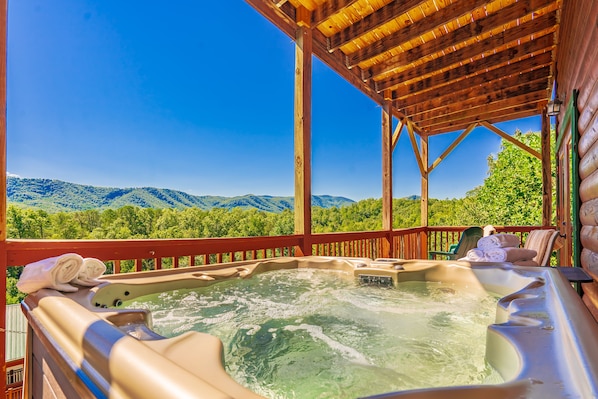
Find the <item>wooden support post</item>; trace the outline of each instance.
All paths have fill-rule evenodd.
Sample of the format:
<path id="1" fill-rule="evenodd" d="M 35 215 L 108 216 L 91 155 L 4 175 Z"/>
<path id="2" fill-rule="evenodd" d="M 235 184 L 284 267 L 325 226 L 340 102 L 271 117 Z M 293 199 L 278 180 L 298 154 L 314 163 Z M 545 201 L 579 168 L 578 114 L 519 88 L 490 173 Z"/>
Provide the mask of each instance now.
<path id="1" fill-rule="evenodd" d="M 393 227 L 392 194 L 392 144 L 393 140 L 392 117 L 390 101 L 384 101 L 382 109 L 382 200 L 382 229 L 386 232 L 385 237 L 386 238 L 383 242 L 382 253 L 382 257 L 393 257 L 394 252 L 392 234 Z"/>
<path id="2" fill-rule="evenodd" d="M 295 234 L 303 236 L 302 244 L 296 249 L 297 256 L 312 255 L 311 230 L 311 98 L 312 88 L 311 84 L 312 76 L 312 31 L 305 27 L 299 27 L 296 34 L 295 73 L 294 118 L 295 190 L 294 206 L 295 218 Z"/>
<path id="3" fill-rule="evenodd" d="M 542 112 L 541 144 L 542 166 L 542 226 L 552 226 L 552 191 L 551 156 L 550 133 L 550 118 L 546 113 L 546 108 Z"/>
<path id="4" fill-rule="evenodd" d="M 420 136 L 420 147 L 422 163 L 424 167 L 424 170 L 421 177 L 421 187 L 420 210 L 421 220 L 420 224 L 423 228 L 428 226 L 428 210 L 429 188 L 429 182 L 428 178 L 429 174 L 428 167 L 429 158 L 428 151 L 428 136 Z M 420 247 L 422 252 L 419 256 L 422 260 L 427 258 L 427 234 L 425 233 L 421 235 Z"/>

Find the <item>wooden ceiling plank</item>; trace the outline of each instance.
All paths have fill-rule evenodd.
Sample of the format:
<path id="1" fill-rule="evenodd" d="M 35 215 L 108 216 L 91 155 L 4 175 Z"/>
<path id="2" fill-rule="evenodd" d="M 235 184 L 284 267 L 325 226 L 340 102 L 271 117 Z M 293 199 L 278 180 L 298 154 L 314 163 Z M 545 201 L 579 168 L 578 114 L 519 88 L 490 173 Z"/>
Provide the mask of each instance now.
<path id="1" fill-rule="evenodd" d="M 456 91 L 481 85 L 487 82 L 496 80 L 513 75 L 517 75 L 524 71 L 531 71 L 535 72 L 528 80 L 535 80 L 544 76 L 548 76 L 550 72 L 551 55 L 549 52 L 538 55 L 475 75 L 468 78 L 463 77 L 468 69 L 460 68 L 450 71 L 444 76 L 439 75 L 406 86 L 400 93 L 395 90 L 392 95 L 393 100 L 400 100 L 405 99 L 409 103 L 413 103 L 422 102 L 412 98 L 420 94 L 439 96 L 439 93 L 446 94 L 452 91 Z M 431 90 L 437 90 L 433 93 L 426 93 Z"/>
<path id="2" fill-rule="evenodd" d="M 404 14 L 410 10 L 426 2 L 428 0 L 406 0 L 400 1 L 396 0 L 384 6 L 373 13 L 365 17 L 361 20 L 352 24 L 336 34 L 328 38 L 328 48 L 331 52 L 367 33 L 389 22 Z"/>
<path id="3" fill-rule="evenodd" d="M 352 54 L 348 54 L 348 66 L 351 67 L 369 59 L 373 58 L 404 43 L 411 41 L 426 33 L 438 28 L 452 21 L 469 13 L 473 10 L 487 4 L 490 0 L 462 0 L 447 7 L 443 8 L 415 24 L 411 24 L 388 36 L 382 38 L 376 42 Z"/>
<path id="4" fill-rule="evenodd" d="M 456 51 L 449 53 L 445 56 L 436 58 L 416 67 L 407 69 L 384 80 L 378 80 L 378 87 L 392 87 L 398 84 L 405 83 L 410 81 L 445 69 L 460 63 L 468 63 L 477 57 L 491 55 L 498 48 L 502 46 L 513 47 L 518 45 L 532 34 L 537 34 L 533 41 L 537 43 L 543 37 L 544 43 L 548 40 L 552 43 L 554 39 L 548 35 L 556 29 L 556 13 L 551 13 L 541 17 L 533 23 L 526 23 L 488 38 L 471 46 L 466 46 Z M 377 67 L 373 67 L 368 69 L 374 79 L 377 75 Z M 538 36 L 537 32 L 541 32 Z"/>
<path id="5" fill-rule="evenodd" d="M 312 26 L 316 26 L 318 25 L 332 16 L 337 13 L 357 2 L 359 0 L 328 0 L 323 3 L 317 8 L 312 12 L 312 19 L 311 17 Z"/>
<path id="6" fill-rule="evenodd" d="M 391 57 L 379 65 L 384 65 L 388 72 L 399 67 L 403 67 L 408 65 L 415 60 L 422 58 L 428 55 L 435 54 L 459 45 L 461 43 L 489 32 L 504 25 L 509 22 L 515 21 L 548 5 L 555 0 L 523 0 L 506 7 L 495 14 L 491 14 L 484 18 L 479 19 L 469 24 L 440 37 L 436 40 L 428 42 Z M 364 72 L 364 80 L 369 78 L 373 75 L 366 70 Z M 380 70 L 375 73 L 380 75 Z"/>
<path id="7" fill-rule="evenodd" d="M 425 128 L 427 136 L 431 136 L 451 132 L 462 130 L 471 124 L 482 120 L 486 120 L 490 123 L 498 123 L 523 118 L 538 115 L 542 112 L 541 111 L 531 106 L 526 106 L 527 109 L 505 110 L 487 114 L 482 117 L 473 118 L 469 120 L 458 121 L 447 123 L 443 125 L 437 125 L 433 127 Z"/>
<path id="8" fill-rule="evenodd" d="M 436 168 L 456 147 L 461 141 L 465 139 L 474 128 L 478 126 L 478 122 L 475 122 L 467 127 L 447 148 L 431 165 L 428 170 L 430 172 Z"/>
<path id="9" fill-rule="evenodd" d="M 545 91 L 547 99 L 550 94 L 546 90 L 546 86 L 547 78 L 543 78 L 530 82 L 523 79 L 519 76 L 516 76 L 495 82 L 489 82 L 478 88 L 467 90 L 456 94 L 452 93 L 446 96 L 436 97 L 427 101 L 405 109 L 402 111 L 411 117 L 426 113 L 430 115 L 439 114 L 449 114 L 464 108 L 474 107 L 481 103 L 490 103 L 520 96 L 530 92 L 534 92 Z"/>
<path id="10" fill-rule="evenodd" d="M 460 104 L 456 104 L 456 107 L 452 108 L 450 114 L 443 111 L 439 112 L 437 110 L 424 113 L 412 117 L 413 120 L 429 126 L 436 124 L 442 124 L 451 121 L 456 121 L 470 118 L 483 112 L 492 112 L 511 108 L 517 105 L 537 104 L 539 101 L 546 100 L 547 94 L 543 87 L 540 91 L 524 93 L 517 96 L 495 101 L 488 103 L 484 102 L 475 104 L 468 107 L 463 107 L 459 109 Z"/>
<path id="11" fill-rule="evenodd" d="M 519 141 L 502 130 L 491 124 L 486 121 L 481 121 L 480 125 L 485 127 L 491 131 L 498 135 L 502 138 L 508 141 L 526 151 L 537 158 L 541 160 L 542 158 L 540 153 Z"/>

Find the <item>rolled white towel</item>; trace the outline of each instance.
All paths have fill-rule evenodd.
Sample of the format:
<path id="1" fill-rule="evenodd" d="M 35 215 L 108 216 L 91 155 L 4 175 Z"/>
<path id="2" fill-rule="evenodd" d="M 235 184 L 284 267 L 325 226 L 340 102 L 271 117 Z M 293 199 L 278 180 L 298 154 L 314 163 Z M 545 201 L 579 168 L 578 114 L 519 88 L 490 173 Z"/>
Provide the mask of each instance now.
<path id="1" fill-rule="evenodd" d="M 487 261 L 494 262 L 514 262 L 519 261 L 532 260 L 537 254 L 536 250 L 532 250 L 523 248 L 509 247 L 503 248 L 490 248 L 484 250 L 484 255 Z"/>
<path id="2" fill-rule="evenodd" d="M 77 254 L 70 253 L 55 257 L 49 258 L 26 265 L 17 283 L 17 288 L 22 292 L 28 294 L 46 288 L 67 292 L 74 292 L 79 289 L 67 283 L 77 276 L 83 263 L 83 258 Z"/>
<path id="3" fill-rule="evenodd" d="M 486 261 L 484 251 L 478 248 L 473 248 L 467 252 L 465 259 L 466 260 L 477 262 L 481 262 Z"/>
<path id="4" fill-rule="evenodd" d="M 477 247 L 481 249 L 497 248 L 514 247 L 518 247 L 521 242 L 519 236 L 512 234 L 501 233 L 499 234 L 495 234 L 483 237 L 478 240 Z"/>
<path id="5" fill-rule="evenodd" d="M 99 277 L 106 271 L 106 267 L 104 263 L 98 259 L 94 258 L 84 258 L 82 266 L 79 271 L 78 275 L 70 282 L 84 286 L 95 286 L 101 283 L 101 281 L 96 279 Z"/>

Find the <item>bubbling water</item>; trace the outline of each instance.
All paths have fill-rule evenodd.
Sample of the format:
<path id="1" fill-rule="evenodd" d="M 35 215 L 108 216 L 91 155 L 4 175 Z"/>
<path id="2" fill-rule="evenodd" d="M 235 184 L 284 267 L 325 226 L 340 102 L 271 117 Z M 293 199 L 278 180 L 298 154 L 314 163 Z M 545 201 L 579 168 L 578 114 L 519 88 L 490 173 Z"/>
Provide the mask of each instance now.
<path id="1" fill-rule="evenodd" d="M 143 308 L 151 310 L 156 332 L 168 338 L 190 330 L 212 334 L 224 342 L 226 371 L 239 383 L 268 398 L 351 398 L 409 389 L 502 382 L 499 375 L 484 360 L 487 325 L 494 321 L 498 296 L 467 292 L 453 285 L 434 282 L 405 282 L 394 288 L 360 286 L 353 276 L 345 272 L 310 269 L 294 269 L 263 273 L 246 280 L 231 280 L 194 290 L 179 290 L 146 296 L 123 304 L 129 308 Z"/>

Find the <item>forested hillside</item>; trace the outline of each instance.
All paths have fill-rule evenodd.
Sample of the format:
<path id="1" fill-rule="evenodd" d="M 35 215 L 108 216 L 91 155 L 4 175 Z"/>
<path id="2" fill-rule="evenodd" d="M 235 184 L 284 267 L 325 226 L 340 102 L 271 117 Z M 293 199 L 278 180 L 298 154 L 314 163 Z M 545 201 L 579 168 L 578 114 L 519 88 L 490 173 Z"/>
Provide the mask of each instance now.
<path id="1" fill-rule="evenodd" d="M 292 197 L 260 195 L 248 195 L 233 197 L 211 196 L 197 196 L 174 190 L 149 187 L 135 188 L 119 188 L 99 187 L 71 183 L 57 180 L 30 178 L 7 177 L 7 195 L 9 204 L 16 204 L 22 207 L 43 210 L 49 212 L 115 209 L 127 206 L 133 206 L 143 208 L 163 209 L 167 208 L 180 209 L 194 207 L 204 210 L 215 208 L 232 209 L 237 207 L 245 209 L 256 209 L 268 212 L 280 212 L 286 209 L 293 209 L 294 204 Z M 312 205 L 324 208 L 339 207 L 354 203 L 351 199 L 326 195 L 319 196 L 312 197 Z"/>

